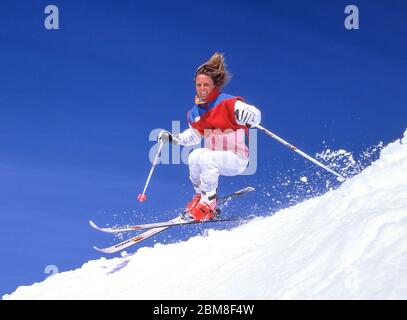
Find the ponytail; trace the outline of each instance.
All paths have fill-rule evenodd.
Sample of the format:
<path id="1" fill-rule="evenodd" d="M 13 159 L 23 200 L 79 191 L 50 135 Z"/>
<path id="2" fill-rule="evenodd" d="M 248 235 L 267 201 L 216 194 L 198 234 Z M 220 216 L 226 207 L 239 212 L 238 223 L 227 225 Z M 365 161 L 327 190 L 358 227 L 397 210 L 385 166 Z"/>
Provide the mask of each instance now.
<path id="1" fill-rule="evenodd" d="M 222 87 L 227 84 L 231 77 L 226 67 L 224 55 L 222 53 L 216 52 L 212 56 L 209 60 L 197 68 L 195 73 L 194 80 L 195 81 L 197 76 L 201 74 L 207 75 L 207 76 L 211 77 L 216 87 Z"/>

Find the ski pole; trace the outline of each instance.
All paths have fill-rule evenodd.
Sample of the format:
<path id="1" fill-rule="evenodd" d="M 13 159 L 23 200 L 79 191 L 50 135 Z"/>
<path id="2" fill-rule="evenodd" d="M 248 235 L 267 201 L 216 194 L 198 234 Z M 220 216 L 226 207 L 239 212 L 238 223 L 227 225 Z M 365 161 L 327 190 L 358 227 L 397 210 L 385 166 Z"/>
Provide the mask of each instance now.
<path id="1" fill-rule="evenodd" d="M 289 148 L 294 151 L 298 153 L 304 157 L 309 160 L 328 171 L 333 174 L 337 176 L 341 182 L 347 180 L 343 176 L 334 171 L 315 159 L 305 153 L 297 148 L 278 136 L 273 133 L 260 125 L 255 124 L 251 124 L 251 127 L 254 127 L 262 131 L 271 137 L 275 139 Z"/>
<path id="2" fill-rule="evenodd" d="M 162 148 L 164 144 L 161 140 L 151 168 L 146 182 L 142 193 L 138 195 L 137 200 L 138 198 L 139 202 L 143 202 L 147 200 L 147 197 L 145 193 L 150 180 L 155 167 L 158 161 L 158 158 Z"/>

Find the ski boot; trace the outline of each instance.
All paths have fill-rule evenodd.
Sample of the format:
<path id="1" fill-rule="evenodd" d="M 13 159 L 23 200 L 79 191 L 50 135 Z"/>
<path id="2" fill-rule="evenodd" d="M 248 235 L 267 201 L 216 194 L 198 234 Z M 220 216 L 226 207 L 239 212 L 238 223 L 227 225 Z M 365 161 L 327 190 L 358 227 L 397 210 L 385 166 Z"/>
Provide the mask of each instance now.
<path id="1" fill-rule="evenodd" d="M 198 221 L 202 221 L 211 220 L 216 217 L 217 217 L 219 212 L 216 207 L 217 201 L 216 190 L 209 192 L 203 192 L 201 197 L 198 203 L 189 210 L 188 209 L 188 213 L 194 220 Z"/>

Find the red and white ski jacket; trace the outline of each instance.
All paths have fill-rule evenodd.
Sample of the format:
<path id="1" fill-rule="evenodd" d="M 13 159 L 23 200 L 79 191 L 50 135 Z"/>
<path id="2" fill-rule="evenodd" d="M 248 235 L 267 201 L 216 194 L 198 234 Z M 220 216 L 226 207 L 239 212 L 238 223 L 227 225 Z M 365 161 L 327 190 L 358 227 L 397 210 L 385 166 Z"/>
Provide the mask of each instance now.
<path id="1" fill-rule="evenodd" d="M 239 110 L 249 109 L 255 115 L 254 122 L 260 124 L 261 116 L 260 111 L 256 108 L 243 102 L 243 98 L 222 93 L 215 92 L 215 95 L 206 102 L 202 102 L 196 99 L 195 104 L 187 113 L 187 117 L 189 128 L 178 135 L 179 140 L 179 144 L 187 146 L 200 143 L 202 136 L 205 140 L 203 146 L 215 151 L 231 151 L 243 158 L 248 158 L 249 154 L 248 143 L 248 129 L 246 125 L 239 124 L 236 118 L 236 111 Z"/>

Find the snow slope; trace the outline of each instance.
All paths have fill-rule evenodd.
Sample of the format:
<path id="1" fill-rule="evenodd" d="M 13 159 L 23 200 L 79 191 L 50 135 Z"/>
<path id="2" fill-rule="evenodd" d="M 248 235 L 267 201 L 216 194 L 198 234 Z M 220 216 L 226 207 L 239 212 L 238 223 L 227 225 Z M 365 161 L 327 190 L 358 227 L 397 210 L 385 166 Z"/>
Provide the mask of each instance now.
<path id="1" fill-rule="evenodd" d="M 407 130 L 403 138 L 390 144 L 381 151 L 380 158 L 358 175 L 345 182 L 342 186 L 319 197 L 311 199 L 267 217 L 259 218 L 229 231 L 209 231 L 207 236 L 194 237 L 185 242 L 165 245 L 158 244 L 151 248 L 141 248 L 133 255 L 110 259 L 103 258 L 85 263 L 80 269 L 57 274 L 31 286 L 20 287 L 12 294 L 3 296 L 3 299 L 407 299 Z"/>

